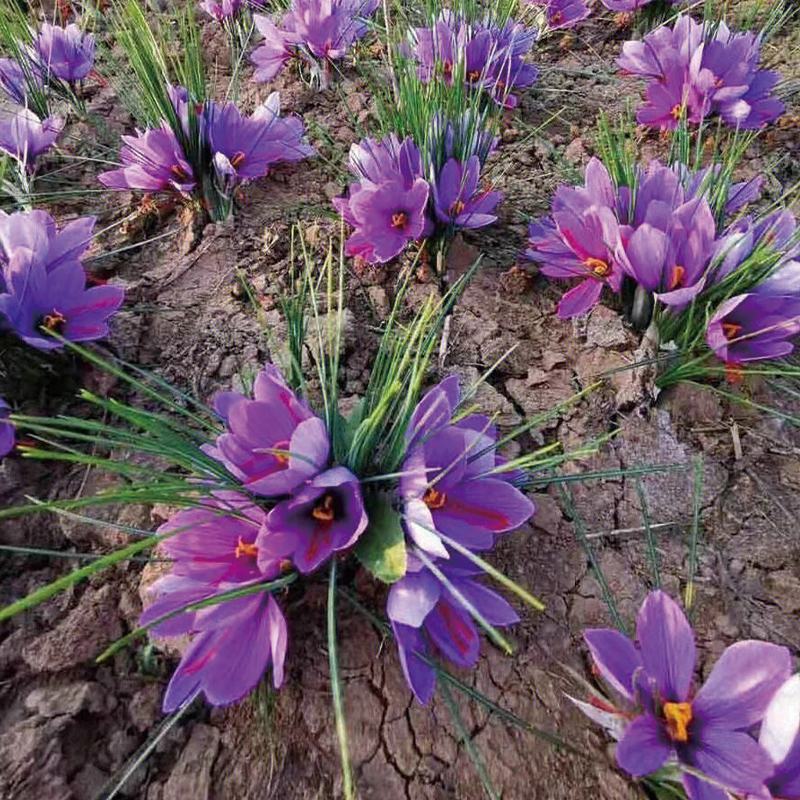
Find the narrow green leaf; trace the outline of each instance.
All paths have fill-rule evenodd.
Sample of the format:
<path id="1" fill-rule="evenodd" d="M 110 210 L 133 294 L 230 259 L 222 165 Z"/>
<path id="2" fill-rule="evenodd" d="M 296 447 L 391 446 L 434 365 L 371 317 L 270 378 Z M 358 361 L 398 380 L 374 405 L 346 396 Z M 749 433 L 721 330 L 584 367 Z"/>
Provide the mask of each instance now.
<path id="1" fill-rule="evenodd" d="M 400 514 L 393 509 L 389 495 L 382 493 L 367 496 L 366 503 L 369 523 L 358 544 L 355 551 L 360 562 L 378 579 L 389 584 L 396 582 L 405 575 L 407 564 L 407 555 Z"/>

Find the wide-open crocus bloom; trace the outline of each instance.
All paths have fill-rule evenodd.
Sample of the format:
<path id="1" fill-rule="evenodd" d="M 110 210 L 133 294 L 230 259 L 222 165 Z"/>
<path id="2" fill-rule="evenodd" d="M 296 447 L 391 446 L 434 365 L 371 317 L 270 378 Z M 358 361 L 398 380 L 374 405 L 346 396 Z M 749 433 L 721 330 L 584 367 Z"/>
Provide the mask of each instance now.
<path id="1" fill-rule="evenodd" d="M 269 592 L 260 592 L 178 615 L 151 628 L 156 637 L 168 637 L 192 634 L 193 638 L 170 682 L 163 700 L 163 711 L 172 712 L 199 690 L 212 705 L 229 705 L 247 695 L 261 679 L 266 669 L 272 664 L 274 686 L 279 688 L 283 680 L 287 635 L 286 622 L 277 603 Z M 139 624 L 145 625 L 190 604 L 221 593 L 272 580 L 280 573 L 281 559 L 265 558 L 255 542 L 265 523 L 265 513 L 243 496 L 228 492 L 206 499 L 203 506 L 179 512 L 158 529 L 165 538 L 163 547 L 173 560 L 171 572 L 157 581 L 150 590 L 156 599 L 143 612 Z"/>
<path id="2" fill-rule="evenodd" d="M 547 27 L 552 30 L 564 29 L 573 27 L 588 17 L 592 13 L 585 0 L 527 0 L 533 5 L 543 7 L 546 15 Z"/>
<path id="3" fill-rule="evenodd" d="M 366 528 L 368 520 L 363 502 L 358 478 L 344 467 L 335 467 L 316 476 L 290 498 L 279 503 L 269 513 L 265 535 L 268 540 L 275 536 L 281 543 L 281 549 L 288 549 L 293 562 L 299 571 L 305 573 L 312 572 L 331 557 L 333 553 L 351 548 Z"/>
<path id="4" fill-rule="evenodd" d="M 35 252 L 23 247 L 17 247 L 5 267 L 6 292 L 0 295 L 0 316 L 23 341 L 38 349 L 47 350 L 62 348 L 62 343 L 48 334 L 53 332 L 70 341 L 90 341 L 105 337 L 108 332 L 108 320 L 120 307 L 124 298 L 123 288 L 111 284 L 86 288 L 86 275 L 79 261 L 68 260 L 51 269 L 35 256 Z"/>
<path id="5" fill-rule="evenodd" d="M 268 81 L 275 77 L 293 56 L 300 56 L 319 68 L 319 62 L 338 60 L 344 57 L 355 42 L 363 37 L 367 30 L 367 19 L 375 13 L 380 0 L 294 0 L 279 26 L 263 15 L 254 15 L 255 23 L 265 42 L 254 50 L 251 59 L 257 69 L 254 76 L 257 81 Z"/>
<path id="6" fill-rule="evenodd" d="M 775 692 L 790 677 L 792 658 L 787 648 L 758 641 L 740 641 L 725 650 L 703 685 L 696 691 L 693 686 L 696 658 L 693 632 L 680 607 L 666 594 L 658 590 L 649 594 L 638 613 L 636 633 L 638 646 L 615 629 L 588 629 L 584 635 L 599 673 L 626 701 L 641 707 L 641 713 L 628 724 L 617 746 L 616 759 L 621 768 L 635 777 L 651 775 L 673 759 L 737 793 L 762 793 L 773 768 L 769 757 L 748 732 L 761 721 Z M 684 773 L 683 782 L 690 800 L 725 800 L 727 793 L 693 774 Z"/>
<path id="7" fill-rule="evenodd" d="M 791 340 L 800 333 L 800 295 L 789 296 L 751 293 L 732 297 L 722 303 L 709 321 L 706 334 L 707 344 L 722 361 L 734 364 L 760 360 L 781 358 L 791 353 L 795 347 Z"/>
<path id="8" fill-rule="evenodd" d="M 681 15 L 672 28 L 663 25 L 640 40 L 627 42 L 617 63 L 624 72 L 652 79 L 647 91 L 648 103 L 639 110 L 637 117 L 640 123 L 672 129 L 682 117 L 694 123 L 718 113 L 727 124 L 745 129 L 758 129 L 780 116 L 785 106 L 771 93 L 780 78 L 776 73 L 758 69 L 761 44 L 759 37 L 752 33 L 734 33 L 723 23 L 708 25 L 697 22 L 687 15 Z"/>
<path id="9" fill-rule="evenodd" d="M 525 57 L 533 46 L 538 33 L 510 20 L 501 27 L 489 21 L 470 22 L 449 10 L 444 10 L 432 27 L 413 29 L 405 53 L 419 63 L 418 72 L 420 79 L 426 82 L 439 75 L 448 83 L 457 75 L 462 75 L 466 85 L 487 91 L 497 104 L 510 108 L 517 106 L 518 98 L 513 92 L 527 88 L 537 81 L 538 72 L 534 66 L 525 62 Z"/>
<path id="10" fill-rule="evenodd" d="M 463 164 L 455 158 L 450 158 L 442 168 L 432 186 L 433 204 L 437 219 L 441 222 L 457 228 L 479 228 L 494 223 L 498 217 L 493 212 L 503 197 L 502 193 L 487 189 L 479 190 L 481 163 L 478 156 L 472 156 Z"/>
<path id="11" fill-rule="evenodd" d="M 29 109 L 22 108 L 15 111 L 0 111 L 0 149 L 8 153 L 31 169 L 37 157 L 53 146 L 64 126 L 64 119 L 53 116 L 40 120 L 38 116 Z"/>
<path id="12" fill-rule="evenodd" d="M 94 65 L 95 53 L 95 36 L 84 32 L 75 24 L 70 24 L 63 28 L 45 22 L 35 42 L 35 46 L 44 74 L 49 73 L 62 80 L 73 83 L 83 79 L 88 75 Z"/>
<path id="13" fill-rule="evenodd" d="M 97 179 L 108 188 L 118 190 L 137 189 L 149 192 L 156 192 L 170 189 L 183 194 L 191 192 L 196 184 L 192 169 L 174 132 L 165 122 L 161 127 L 140 132 L 133 136 L 122 136 L 123 145 L 120 151 L 121 168 L 101 173 Z"/>
<path id="14" fill-rule="evenodd" d="M 401 664 L 407 683 L 420 703 L 428 704 L 436 688 L 436 671 L 428 659 L 442 656 L 460 668 L 473 668 L 478 661 L 480 647 L 480 636 L 475 623 L 459 598 L 411 554 L 407 571 L 404 577 L 391 586 L 387 603 L 387 611 L 397 644 Z M 447 562 L 440 562 L 439 567 L 453 588 L 469 602 L 489 624 L 499 628 L 519 622 L 518 614 L 502 597 L 475 580 L 482 571 L 465 558 L 453 554 Z"/>
<path id="15" fill-rule="evenodd" d="M 199 5 L 202 10 L 219 22 L 230 19 L 238 14 L 242 5 L 242 0 L 202 0 Z"/>
<path id="16" fill-rule="evenodd" d="M 280 118 L 280 94 L 274 91 L 263 104 L 257 108 L 250 117 L 243 116 L 235 104 L 230 102 L 222 104 L 208 102 L 204 113 L 206 134 L 217 171 L 228 179 L 241 180 L 265 176 L 271 166 L 278 163 L 299 161 L 314 154 L 314 149 L 303 141 L 305 132 L 302 120 L 295 116 Z"/>
<path id="17" fill-rule="evenodd" d="M 794 675 L 778 690 L 770 703 L 764 716 L 759 736 L 759 744 L 769 755 L 775 766 L 774 772 L 766 783 L 771 797 L 777 800 L 800 800 L 800 675 Z"/>
<path id="18" fill-rule="evenodd" d="M 257 374 L 253 386 L 253 400 L 235 392 L 218 393 L 214 399 L 214 408 L 225 424 L 226 432 L 218 437 L 213 447 L 203 447 L 207 453 L 221 462 L 252 493 L 273 498 L 288 494 L 323 470 L 328 462 L 330 443 L 325 425 L 287 385 L 277 367 L 268 365 Z"/>
<path id="19" fill-rule="evenodd" d="M 0 396 L 0 460 L 13 450 L 15 443 L 15 428 L 12 422 L 8 418 L 10 412 L 10 408 L 7 402 Z"/>
<path id="20" fill-rule="evenodd" d="M 407 433 L 407 453 L 402 469 L 399 491 L 403 504 L 404 527 L 409 538 L 420 548 L 438 557 L 447 558 L 448 554 L 439 532 L 474 551 L 493 547 L 497 535 L 517 529 L 535 512 L 534 504 L 501 473 L 494 472 L 498 462 L 496 451 L 496 431 L 488 419 L 480 415 L 471 415 L 454 424 L 449 424 L 458 403 L 459 390 L 456 378 L 449 378 L 426 394 L 411 419 Z"/>

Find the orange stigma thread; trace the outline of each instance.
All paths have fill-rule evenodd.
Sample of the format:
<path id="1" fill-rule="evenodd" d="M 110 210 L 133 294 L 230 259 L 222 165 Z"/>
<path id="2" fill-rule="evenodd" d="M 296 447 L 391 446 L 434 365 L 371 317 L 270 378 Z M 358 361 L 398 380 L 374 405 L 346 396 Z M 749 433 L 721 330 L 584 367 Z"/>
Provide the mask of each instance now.
<path id="1" fill-rule="evenodd" d="M 273 452 L 272 455 L 283 467 L 289 464 L 289 457 L 287 453 L 283 452 Z M 285 440 L 274 443 L 273 449 L 276 451 L 289 451 L 290 441 Z"/>
<path id="2" fill-rule="evenodd" d="M 605 260 L 589 257 L 584 263 L 591 273 L 599 277 L 607 277 L 611 271 L 610 265 Z"/>
<path id="3" fill-rule="evenodd" d="M 430 486 L 426 491 L 423 497 L 423 502 L 432 510 L 437 510 L 443 508 L 447 501 L 447 495 L 443 492 L 441 492 Z"/>
<path id="4" fill-rule="evenodd" d="M 732 340 L 738 337 L 742 330 L 743 329 L 741 325 L 734 323 L 722 323 L 722 329 L 724 334 L 727 340 Z"/>
<path id="5" fill-rule="evenodd" d="M 401 230 L 405 228 L 408 223 L 408 215 L 404 212 L 397 212 L 392 215 L 391 222 L 392 227 Z"/>
<path id="6" fill-rule="evenodd" d="M 58 333 L 62 330 L 65 323 L 66 323 L 66 319 L 63 314 L 55 309 L 51 312 L 53 313 L 45 315 L 42 319 L 42 326 L 49 331 Z"/>
<path id="7" fill-rule="evenodd" d="M 686 271 L 684 267 L 680 266 L 675 266 L 673 269 L 671 279 L 668 288 L 669 292 L 683 286 Z"/>
<path id="8" fill-rule="evenodd" d="M 674 120 L 678 121 L 682 118 L 684 110 L 682 105 L 677 104 L 672 108 L 670 113 Z"/>
<path id="9" fill-rule="evenodd" d="M 460 200 L 456 200 L 451 206 L 449 210 L 451 215 L 456 216 L 460 215 L 464 210 L 465 206 L 464 202 Z"/>
<path id="10" fill-rule="evenodd" d="M 668 732 L 673 741 L 684 743 L 689 740 L 688 727 L 691 722 L 693 717 L 691 704 L 687 702 L 676 703 L 668 702 L 664 704 L 663 709 L 667 725 Z"/>
<path id="11" fill-rule="evenodd" d="M 235 558 L 248 557 L 256 558 L 258 554 L 258 549 L 256 545 L 251 543 L 245 543 L 240 536 L 235 550 Z"/>
<path id="12" fill-rule="evenodd" d="M 329 494 L 325 494 L 312 510 L 312 516 L 318 521 L 326 523 L 332 523 L 335 517 L 334 502 L 333 496 Z"/>

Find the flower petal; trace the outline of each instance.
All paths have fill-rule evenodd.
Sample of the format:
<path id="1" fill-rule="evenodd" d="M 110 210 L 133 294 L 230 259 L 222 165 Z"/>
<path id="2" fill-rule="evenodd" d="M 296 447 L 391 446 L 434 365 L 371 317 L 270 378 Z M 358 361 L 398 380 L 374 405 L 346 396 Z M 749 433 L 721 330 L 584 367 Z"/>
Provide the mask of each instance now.
<path id="1" fill-rule="evenodd" d="M 635 719 L 626 729 L 616 749 L 616 758 L 620 767 L 634 777 L 638 777 L 650 774 L 660 769 L 670 756 L 672 748 L 664 728 L 654 716 L 644 715 Z"/>
<path id="2" fill-rule="evenodd" d="M 629 699 L 633 698 L 633 677 L 637 669 L 641 667 L 641 656 L 630 639 L 617 630 L 609 629 L 589 629 L 584 632 L 584 638 L 590 650 L 594 663 L 600 672 L 605 681 L 611 685 L 616 692 Z"/>

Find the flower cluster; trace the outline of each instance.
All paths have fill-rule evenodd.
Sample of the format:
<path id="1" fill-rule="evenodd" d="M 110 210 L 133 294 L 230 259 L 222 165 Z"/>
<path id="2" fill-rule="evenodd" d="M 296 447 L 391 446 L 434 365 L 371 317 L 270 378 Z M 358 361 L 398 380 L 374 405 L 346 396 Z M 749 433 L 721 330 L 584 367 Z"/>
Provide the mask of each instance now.
<path id="1" fill-rule="evenodd" d="M 687 15 L 681 15 L 672 27 L 666 25 L 658 28 L 639 41 L 626 42 L 617 64 L 626 73 L 646 78 L 650 81 L 646 90 L 646 103 L 638 110 L 637 119 L 641 124 L 673 130 L 682 120 L 697 124 L 716 114 L 728 125 L 744 129 L 759 129 L 781 116 L 785 105 L 773 95 L 773 90 L 780 79 L 779 73 L 758 69 L 761 53 L 760 36 L 750 32 L 734 33 L 722 22 L 713 26 L 698 22 Z"/>
<path id="2" fill-rule="evenodd" d="M 0 460 L 12 451 L 15 445 L 15 428 L 12 422 L 7 419 L 10 414 L 10 408 L 4 398 L 0 397 Z"/>
<path id="3" fill-rule="evenodd" d="M 434 126 L 442 131 L 443 155 L 440 169 L 435 168 L 435 155 L 427 152 L 425 160 L 411 136 L 401 140 L 392 133 L 379 142 L 368 137 L 350 148 L 349 168 L 357 180 L 350 185 L 348 197 L 333 199 L 335 207 L 355 230 L 347 241 L 346 252 L 370 262 L 385 263 L 400 254 L 408 243 L 440 233 L 489 225 L 496 220 L 495 209 L 502 199 L 502 194 L 479 186 L 482 165 L 494 145 L 493 137 L 478 137 L 466 158 L 456 158 L 455 138 L 459 125 Z"/>
<path id="4" fill-rule="evenodd" d="M 255 24 L 265 41 L 253 51 L 251 59 L 256 68 L 254 75 L 255 81 L 264 82 L 272 80 L 293 57 L 299 57 L 310 65 L 321 82 L 326 84 L 331 62 L 344 58 L 353 44 L 364 36 L 368 27 L 367 19 L 375 13 L 380 0 L 292 0 L 291 6 L 278 25 L 264 15 L 254 15 Z"/>
<path id="5" fill-rule="evenodd" d="M 265 176 L 274 163 L 300 161 L 314 154 L 313 148 L 304 142 L 304 127 L 300 117 L 280 117 L 280 96 L 275 92 L 249 117 L 244 116 L 233 102 L 219 103 L 209 100 L 195 108 L 189 101 L 188 92 L 182 87 L 169 87 L 180 128 L 177 132 L 166 121 L 159 127 L 137 132 L 136 136 L 124 136 L 120 154 L 121 168 L 102 173 L 98 178 L 104 186 L 115 190 L 136 189 L 152 192 L 169 190 L 187 194 L 203 183 L 203 164 L 211 164 L 217 185 L 227 192 L 243 180 Z M 192 126 L 199 132 L 199 153 L 188 146 Z M 194 125 L 190 126 L 190 114 L 195 114 Z"/>
<path id="6" fill-rule="evenodd" d="M 707 328 L 707 344 L 723 360 L 731 364 L 786 355 L 794 348 L 789 339 L 800 332 L 800 263 L 796 221 L 789 210 L 779 210 L 757 221 L 747 216 L 727 227 L 720 227 L 709 202 L 709 189 L 719 174 L 719 168 L 692 173 L 680 164 L 668 168 L 657 161 L 637 170 L 634 192 L 628 187 L 616 187 L 603 163 L 594 157 L 587 166 L 584 186 L 561 186 L 555 193 L 550 217 L 531 223 L 526 258 L 540 263 L 543 274 L 556 279 L 581 278 L 581 282 L 562 297 L 558 312 L 563 319 L 586 313 L 598 302 L 604 285 L 619 294 L 624 282 L 634 283 L 641 296 L 653 298 L 674 315 L 734 274 L 741 274 L 750 258 L 770 253 L 774 265 L 746 292 L 731 297 L 714 309 Z M 761 178 L 729 186 L 723 215 L 732 216 L 760 195 Z M 643 328 L 651 318 L 652 306 L 647 304 L 644 319 L 633 318 Z"/>
<path id="7" fill-rule="evenodd" d="M 213 404 L 226 430 L 203 452 L 225 467 L 242 491 L 212 491 L 195 507 L 180 511 L 159 529 L 166 553 L 173 559 L 171 570 L 151 587 L 155 599 L 142 615 L 141 624 L 153 624 L 155 636 L 195 635 L 170 683 L 164 701 L 165 710 L 173 710 L 199 690 L 216 705 L 232 703 L 251 691 L 271 663 L 275 687 L 282 683 L 288 628 L 268 584 L 291 572 L 312 573 L 337 554 L 351 549 L 368 527 L 368 505 L 360 479 L 344 466 L 331 463 L 332 449 L 325 423 L 287 386 L 277 368 L 269 365 L 256 376 L 251 399 L 233 391 L 218 394 Z M 430 658 L 437 652 L 460 666 L 473 666 L 478 658 L 479 636 L 471 617 L 476 612 L 492 625 L 509 625 L 518 619 L 510 605 L 475 579 L 481 569 L 445 545 L 450 541 L 470 552 L 492 548 L 497 536 L 517 528 L 533 514 L 534 506 L 512 483 L 520 473 L 502 470 L 503 462 L 495 452 L 496 433 L 488 418 L 473 415 L 451 424 L 460 395 L 456 378 L 450 378 L 429 392 L 415 409 L 405 434 L 406 455 L 396 499 L 409 544 L 406 575 L 392 586 L 387 604 L 406 678 L 421 703 L 429 701 L 436 681 Z M 235 599 L 194 611 L 174 612 L 223 592 L 236 593 Z"/>
<path id="8" fill-rule="evenodd" d="M 696 653 L 693 632 L 680 607 L 665 593 L 656 590 L 646 597 L 637 617 L 636 643 L 613 629 L 590 629 L 583 634 L 598 674 L 620 699 L 621 707 L 608 706 L 602 699 L 579 705 L 591 716 L 609 723 L 619 740 L 616 751 L 618 766 L 634 777 L 648 776 L 673 763 L 680 769 L 683 785 L 690 800 L 722 800 L 732 793 L 762 797 L 797 797 L 800 762 L 800 697 L 797 677 L 791 679 L 792 659 L 787 648 L 758 641 L 743 641 L 726 648 L 702 686 L 694 688 Z M 761 724 L 760 743 L 751 736 L 752 729 Z"/>
<path id="9" fill-rule="evenodd" d="M 122 304 L 125 295 L 121 287 L 110 285 L 88 286 L 86 273 L 80 259 L 89 246 L 95 221 L 93 217 L 80 218 L 58 230 L 52 218 L 42 210 L 7 214 L 0 212 L 0 326 L 7 326 L 23 341 L 39 350 L 54 350 L 63 345 L 51 333 L 71 341 L 87 341 L 101 338 L 108 334 L 108 320 Z"/>
<path id="10" fill-rule="evenodd" d="M 470 89 L 486 91 L 498 105 L 513 109 L 519 102 L 514 92 L 530 87 L 538 79 L 538 70 L 524 59 L 536 41 L 538 33 L 510 20 L 501 26 L 489 20 L 472 22 L 450 11 L 443 11 L 432 27 L 412 29 L 409 34 L 409 41 L 405 51 L 406 56 L 418 62 L 418 74 L 423 83 L 439 77 L 450 83 L 459 79 Z"/>

